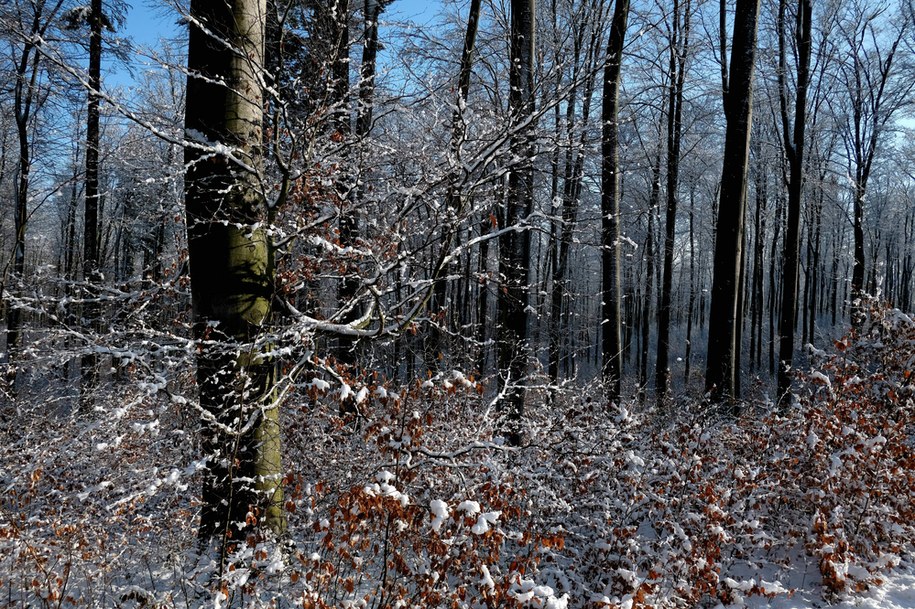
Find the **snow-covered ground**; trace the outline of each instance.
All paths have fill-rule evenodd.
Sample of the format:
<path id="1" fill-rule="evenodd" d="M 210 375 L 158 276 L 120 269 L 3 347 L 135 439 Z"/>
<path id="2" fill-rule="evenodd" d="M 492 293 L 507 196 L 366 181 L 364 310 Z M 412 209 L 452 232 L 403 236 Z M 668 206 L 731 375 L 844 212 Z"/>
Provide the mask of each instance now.
<path id="1" fill-rule="evenodd" d="M 824 599 L 817 593 L 799 591 L 790 597 L 780 597 L 770 601 L 763 598 L 751 599 L 747 606 L 759 609 L 766 607 L 774 609 L 915 609 L 915 564 L 903 563 L 885 576 L 882 584 L 857 594 L 847 596 L 837 603 L 832 603 Z"/>

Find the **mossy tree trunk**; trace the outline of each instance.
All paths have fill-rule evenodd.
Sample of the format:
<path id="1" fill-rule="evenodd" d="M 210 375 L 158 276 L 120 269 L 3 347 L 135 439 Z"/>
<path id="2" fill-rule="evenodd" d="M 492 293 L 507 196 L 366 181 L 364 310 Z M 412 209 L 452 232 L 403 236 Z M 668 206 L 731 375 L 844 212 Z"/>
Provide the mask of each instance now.
<path id="1" fill-rule="evenodd" d="M 267 208 L 261 170 L 263 105 L 262 78 L 266 0 L 230 0 L 226 2 L 192 0 L 191 7 L 186 114 L 185 192 L 195 337 L 198 342 L 197 377 L 200 398 L 202 443 L 207 459 L 200 530 L 201 540 L 237 538 L 257 526 L 281 534 L 285 528 L 282 495 L 282 475 L 279 412 L 273 389 L 275 365 L 266 355 L 274 282 L 274 268 L 265 224 Z"/>

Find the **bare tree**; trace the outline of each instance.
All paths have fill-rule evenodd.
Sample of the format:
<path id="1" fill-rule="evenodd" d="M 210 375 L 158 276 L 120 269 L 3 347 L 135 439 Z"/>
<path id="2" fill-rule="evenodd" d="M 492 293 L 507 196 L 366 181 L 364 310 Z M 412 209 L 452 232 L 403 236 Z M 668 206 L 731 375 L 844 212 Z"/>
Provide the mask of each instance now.
<path id="1" fill-rule="evenodd" d="M 715 402 L 736 398 L 736 363 L 740 294 L 746 201 L 746 180 L 752 119 L 752 99 L 759 0 L 737 0 L 733 30 L 730 71 L 726 62 L 725 0 L 721 0 L 721 44 L 720 48 L 722 87 L 725 116 L 727 121 L 716 235 L 707 358 L 706 388 Z"/>
<path id="2" fill-rule="evenodd" d="M 863 312 L 860 301 L 864 292 L 866 267 L 864 218 L 867 189 L 874 161 L 880 149 L 881 139 L 892 124 L 891 120 L 902 108 L 913 103 L 912 93 L 915 88 L 915 75 L 899 62 L 900 45 L 911 28 L 911 14 L 891 12 L 887 3 L 874 4 L 857 1 L 852 4 L 849 15 L 840 23 L 843 44 L 842 55 L 847 58 L 840 65 L 839 80 L 847 97 L 843 102 L 851 111 L 843 113 L 842 137 L 846 152 L 848 174 L 852 180 L 853 198 L 853 244 L 854 260 L 851 283 L 853 304 L 852 309 L 852 322 L 857 326 L 862 320 Z"/>
<path id="3" fill-rule="evenodd" d="M 619 92 L 622 55 L 628 21 L 629 0 L 616 0 L 611 25 L 604 76 L 602 115 L 602 165 L 601 176 L 602 196 L 601 203 L 602 289 L 601 328 L 602 376 L 607 389 L 607 397 L 609 402 L 618 402 L 620 398 L 622 371 L 621 357 L 622 353 L 620 307 L 621 298 L 620 279 L 620 176 L 618 154 L 618 118 Z"/>
<path id="4" fill-rule="evenodd" d="M 683 92 L 690 41 L 690 31 L 691 1 L 687 0 L 681 7 L 679 0 L 674 0 L 671 16 L 669 58 L 668 120 L 667 125 L 667 198 L 664 247 L 663 276 L 658 313 L 658 342 L 656 364 L 656 387 L 659 400 L 667 394 L 669 379 L 668 367 L 671 297 L 673 287 L 673 264 L 678 196 L 677 196 L 682 128 Z"/>
<path id="5" fill-rule="evenodd" d="M 517 423 L 523 413 L 524 393 L 521 383 L 525 372 L 528 349 L 528 322 L 530 297 L 527 273 L 530 256 L 530 231 L 522 229 L 533 208 L 533 145 L 535 29 L 535 0 L 511 0 L 511 54 L 509 103 L 513 128 L 510 146 L 518 161 L 511 164 L 505 215 L 505 226 L 510 228 L 500 240 L 500 257 L 505 278 L 504 284 L 500 290 L 498 303 L 499 329 L 498 367 L 506 388 L 506 403 L 507 431 L 509 440 L 516 444 L 520 439 Z"/>
<path id="6" fill-rule="evenodd" d="M 779 330 L 780 340 L 777 397 L 782 402 L 790 392 L 790 380 L 789 371 L 793 361 L 800 261 L 799 254 L 800 219 L 804 174 L 804 151 L 807 108 L 807 95 L 811 55 L 812 8 L 810 0 L 799 0 L 796 8 L 794 41 L 797 49 L 797 72 L 795 90 L 793 127 L 789 113 L 789 94 L 787 82 L 787 44 L 785 31 L 787 15 L 787 0 L 780 0 L 778 18 L 778 43 L 779 55 L 778 78 L 779 100 L 783 144 L 789 167 L 787 223 L 784 243 L 782 300 Z"/>
<path id="7" fill-rule="evenodd" d="M 16 166 L 17 174 L 14 184 L 15 201 L 13 214 L 14 222 L 14 245 L 10 275 L 6 278 L 7 284 L 18 284 L 24 276 L 27 226 L 29 215 L 28 207 L 32 161 L 31 123 L 36 112 L 45 101 L 42 91 L 41 73 L 43 56 L 39 44 L 61 9 L 63 0 L 51 3 L 41 0 L 37 2 L 29 2 L 27 6 L 18 6 L 14 14 L 21 20 L 22 38 L 12 48 L 14 56 L 13 111 L 18 141 L 18 162 Z M 22 344 L 22 312 L 18 305 L 7 303 L 7 350 L 12 363 Z"/>

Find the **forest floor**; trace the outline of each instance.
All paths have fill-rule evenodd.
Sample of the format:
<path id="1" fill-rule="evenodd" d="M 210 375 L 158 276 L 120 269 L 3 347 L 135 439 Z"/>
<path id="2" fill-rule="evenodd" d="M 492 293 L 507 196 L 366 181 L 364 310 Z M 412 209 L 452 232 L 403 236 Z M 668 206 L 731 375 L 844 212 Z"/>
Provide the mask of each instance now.
<path id="1" fill-rule="evenodd" d="M 0 607 L 114 607 L 135 608 L 222 607 L 600 609 L 763 609 L 915 609 L 915 320 L 899 311 L 875 307 L 864 327 L 811 354 L 811 369 L 795 371 L 795 403 L 785 408 L 751 400 L 723 409 L 686 395 L 661 407 L 631 401 L 606 405 L 600 387 L 568 387 L 554 402 L 532 395 L 524 415 L 522 446 L 506 446 L 496 403 L 476 380 L 452 369 L 399 388 L 368 377 L 338 388 L 316 374 L 299 381 L 287 397 L 283 414 L 287 537 L 279 540 L 251 535 L 226 542 L 225 553 L 198 555 L 197 530 L 202 472 L 207 464 L 193 432 L 197 424 L 190 354 L 183 349 L 173 360 L 144 358 L 144 364 L 99 388 L 92 411 L 65 413 L 58 381 L 10 401 L 0 416 Z M 338 408 L 343 395 L 356 394 L 359 418 Z M 48 354 L 31 368 L 55 370 Z"/>
<path id="2" fill-rule="evenodd" d="M 823 598 L 819 586 L 814 590 L 799 590 L 794 595 L 778 597 L 774 599 L 756 598 L 747 603 L 747 607 L 758 608 L 768 607 L 772 609 L 819 609 L 829 607 L 836 609 L 915 609 L 915 565 L 908 562 L 885 574 L 883 583 L 871 587 L 863 592 L 846 596 L 836 603 L 831 603 Z"/>

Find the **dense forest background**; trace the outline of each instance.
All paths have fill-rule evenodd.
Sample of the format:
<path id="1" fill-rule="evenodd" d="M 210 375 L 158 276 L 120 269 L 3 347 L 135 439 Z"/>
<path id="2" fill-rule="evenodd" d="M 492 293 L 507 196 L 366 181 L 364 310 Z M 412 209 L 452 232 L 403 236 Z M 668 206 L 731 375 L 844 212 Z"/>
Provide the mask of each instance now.
<path id="1" fill-rule="evenodd" d="M 299 604 L 303 606 L 693 606 L 787 593 L 800 556 L 812 557 L 817 585 L 832 594 L 861 588 L 906 554 L 912 523 L 912 319 L 915 258 L 915 10 L 911 3 L 852 0 L 635 0 L 446 0 L 426 25 L 396 19 L 392 0 L 164 2 L 156 9 L 179 23 L 178 37 L 146 49 L 126 37 L 128 7 L 120 1 L 10 0 L 0 7 L 0 101 L 0 282 L 4 328 L 0 413 L 4 435 L 0 540 L 9 550 L 0 579 L 11 605 Z M 109 545 L 126 547 L 121 565 Z"/>

